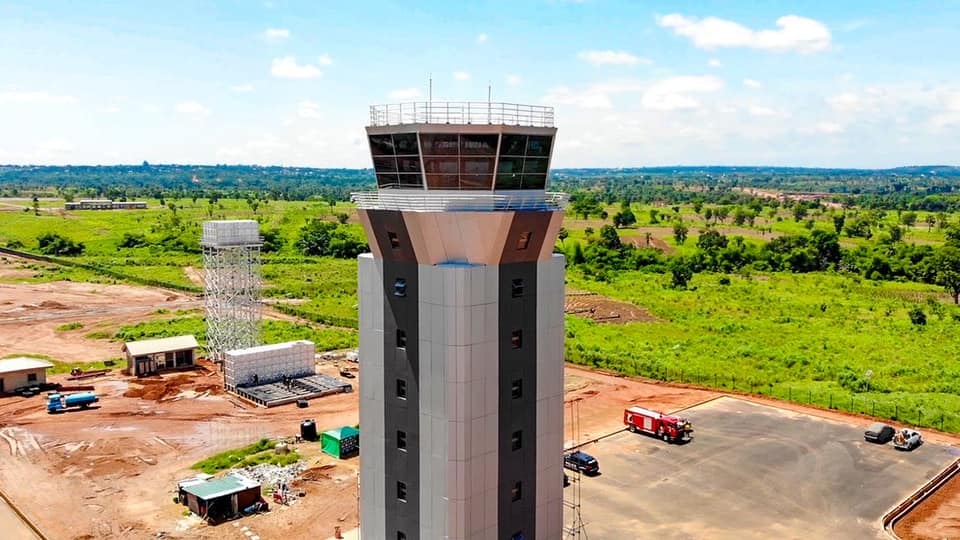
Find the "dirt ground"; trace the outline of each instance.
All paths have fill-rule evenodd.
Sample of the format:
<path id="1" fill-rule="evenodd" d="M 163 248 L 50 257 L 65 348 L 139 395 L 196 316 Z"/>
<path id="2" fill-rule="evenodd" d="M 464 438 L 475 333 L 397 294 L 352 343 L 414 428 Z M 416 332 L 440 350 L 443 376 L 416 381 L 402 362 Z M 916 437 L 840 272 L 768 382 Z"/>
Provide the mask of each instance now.
<path id="1" fill-rule="evenodd" d="M 94 332 L 114 333 L 119 327 L 151 318 L 157 310 L 162 308 L 171 311 L 202 308 L 202 300 L 183 294 L 154 288 L 69 282 L 16 284 L 0 283 L 0 357 L 16 354 L 42 354 L 62 361 L 79 362 L 121 357 L 120 343 L 99 339 L 85 339 L 84 335 Z M 58 331 L 57 327 L 78 322 L 84 326 L 74 330 Z M 18 270 L 7 267 L 3 271 L 9 274 Z"/>
<path id="2" fill-rule="evenodd" d="M 221 376 L 214 368 L 138 380 L 115 373 L 92 382 L 102 398 L 98 408 L 48 416 L 41 398 L 5 397 L 0 406 L 0 486 L 49 537 L 75 540 L 101 538 L 154 538 L 162 531 L 166 538 L 239 539 L 244 534 L 230 522 L 213 528 L 183 514 L 184 507 L 172 503 L 174 481 L 193 475 L 188 466 L 216 452 L 248 444 L 262 437 L 293 437 L 304 418 L 315 419 L 322 429 L 358 422 L 358 392 L 313 400 L 305 411 L 291 405 L 269 409 L 254 408 L 222 391 Z M 339 461 L 320 455 L 317 443 L 301 443 L 299 447 L 311 468 L 301 486 L 306 495 L 292 506 L 236 521 L 266 540 L 287 538 L 292 530 L 305 537 L 328 538 L 338 524 L 346 531 L 357 526 L 357 460 Z M 567 376 L 568 399 L 579 409 L 578 437 L 584 440 L 620 430 L 623 405 L 633 403 L 670 410 L 708 399 L 714 393 L 650 384 L 570 367 Z M 50 493 L 70 493 L 70 497 L 50 497 Z M 337 370 L 331 363 L 323 369 L 332 374 Z M 575 427 L 568 417 L 568 430 Z"/>
<path id="3" fill-rule="evenodd" d="M 916 540 L 956 538 L 960 537 L 960 476 L 954 476 L 951 480 L 923 502 L 893 527 L 895 532 L 902 540 Z"/>
<path id="4" fill-rule="evenodd" d="M 621 324 L 632 322 L 651 322 L 657 320 L 654 316 L 644 309 L 633 304 L 614 300 L 604 296 L 593 293 L 568 289 L 565 298 L 564 313 L 591 319 L 597 322 Z"/>

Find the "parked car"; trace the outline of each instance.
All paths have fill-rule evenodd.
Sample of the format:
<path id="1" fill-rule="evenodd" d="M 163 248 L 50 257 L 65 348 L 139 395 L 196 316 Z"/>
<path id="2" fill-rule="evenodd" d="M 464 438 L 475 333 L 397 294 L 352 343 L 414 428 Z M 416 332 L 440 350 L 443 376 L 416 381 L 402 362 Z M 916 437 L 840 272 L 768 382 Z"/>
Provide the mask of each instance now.
<path id="1" fill-rule="evenodd" d="M 881 423 L 873 423 L 864 433 L 864 437 L 867 442 L 871 442 L 879 444 L 884 444 L 890 441 L 895 436 L 895 429 L 889 425 Z"/>
<path id="2" fill-rule="evenodd" d="M 895 448 L 909 451 L 914 449 L 923 444 L 921 435 L 916 431 L 908 429 L 903 429 L 895 435 L 893 440 Z"/>
<path id="3" fill-rule="evenodd" d="M 592 456 L 580 451 L 576 451 L 568 454 L 564 457 L 564 467 L 590 475 L 595 475 L 599 474 L 599 465 L 597 460 Z"/>

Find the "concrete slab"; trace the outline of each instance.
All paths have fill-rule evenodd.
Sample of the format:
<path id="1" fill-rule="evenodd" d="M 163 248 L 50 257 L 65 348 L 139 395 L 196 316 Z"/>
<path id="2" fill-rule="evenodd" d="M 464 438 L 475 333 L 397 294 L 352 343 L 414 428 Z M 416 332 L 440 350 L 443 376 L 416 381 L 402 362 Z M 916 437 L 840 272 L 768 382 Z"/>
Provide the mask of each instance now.
<path id="1" fill-rule="evenodd" d="M 625 432 L 583 449 L 599 459 L 602 476 L 581 479 L 582 514 L 590 539 L 656 538 L 660 539 L 743 538 L 884 538 L 880 522 L 882 515 L 957 457 L 949 447 L 928 442 L 913 452 L 898 452 L 890 444 L 882 446 L 864 442 L 860 427 L 728 397 L 724 397 L 685 411 L 695 428 L 695 439 L 690 444 L 673 445 L 642 435 Z M 565 510 L 564 526 L 571 524 L 570 509 Z M 572 487 L 564 490 L 568 501 L 573 494 Z"/>

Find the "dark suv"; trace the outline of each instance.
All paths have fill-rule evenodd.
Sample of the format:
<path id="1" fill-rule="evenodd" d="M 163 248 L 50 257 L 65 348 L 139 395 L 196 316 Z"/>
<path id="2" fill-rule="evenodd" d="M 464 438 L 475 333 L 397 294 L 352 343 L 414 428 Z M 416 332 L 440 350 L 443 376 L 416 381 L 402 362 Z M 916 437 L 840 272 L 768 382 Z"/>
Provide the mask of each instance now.
<path id="1" fill-rule="evenodd" d="M 568 454 L 564 457 L 564 467 L 590 475 L 595 475 L 599 474 L 599 465 L 597 460 L 592 456 L 580 451 L 576 451 Z"/>
<path id="2" fill-rule="evenodd" d="M 864 437 L 866 441 L 880 444 L 884 444 L 891 440 L 895 436 L 895 431 L 893 427 L 882 423 L 873 423 L 864 433 Z"/>

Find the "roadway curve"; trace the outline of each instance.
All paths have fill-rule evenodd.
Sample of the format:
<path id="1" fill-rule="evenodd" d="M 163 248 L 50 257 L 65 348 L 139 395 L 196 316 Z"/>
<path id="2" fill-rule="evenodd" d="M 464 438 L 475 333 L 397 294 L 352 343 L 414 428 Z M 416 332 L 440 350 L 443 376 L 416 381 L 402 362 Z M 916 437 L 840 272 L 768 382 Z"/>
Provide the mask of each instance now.
<path id="1" fill-rule="evenodd" d="M 3 531 L 3 538 L 6 540 L 45 540 L 45 538 L 36 531 L 11 505 L 7 497 L 0 492 L 0 531 Z"/>

